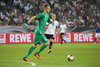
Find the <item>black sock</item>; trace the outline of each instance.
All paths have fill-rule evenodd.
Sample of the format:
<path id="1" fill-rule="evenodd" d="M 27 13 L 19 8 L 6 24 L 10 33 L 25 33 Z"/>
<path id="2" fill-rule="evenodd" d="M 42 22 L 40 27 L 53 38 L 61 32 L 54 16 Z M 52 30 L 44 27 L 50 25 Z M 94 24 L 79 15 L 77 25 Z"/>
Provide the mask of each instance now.
<path id="1" fill-rule="evenodd" d="M 62 40 L 61 38 L 61 46 L 62 44 L 63 38 Z"/>
<path id="2" fill-rule="evenodd" d="M 95 38 L 95 43 L 97 40 L 97 38 Z"/>
<path id="3" fill-rule="evenodd" d="M 52 47 L 53 42 L 51 40 L 49 47 L 50 50 Z"/>

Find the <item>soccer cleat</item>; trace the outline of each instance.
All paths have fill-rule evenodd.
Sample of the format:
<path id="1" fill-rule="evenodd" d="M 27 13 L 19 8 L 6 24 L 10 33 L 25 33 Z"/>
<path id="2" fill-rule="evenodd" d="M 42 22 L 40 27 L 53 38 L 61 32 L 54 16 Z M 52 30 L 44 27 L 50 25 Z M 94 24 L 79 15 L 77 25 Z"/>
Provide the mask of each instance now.
<path id="1" fill-rule="evenodd" d="M 27 59 L 29 58 L 25 58 L 24 56 L 23 60 L 29 62 L 31 62 Z"/>
<path id="2" fill-rule="evenodd" d="M 51 53 L 52 52 L 51 49 L 48 49 L 48 53 Z"/>
<path id="3" fill-rule="evenodd" d="M 37 53 L 33 54 L 39 59 L 42 60 L 42 58 L 40 58 L 39 54 L 35 54 Z"/>

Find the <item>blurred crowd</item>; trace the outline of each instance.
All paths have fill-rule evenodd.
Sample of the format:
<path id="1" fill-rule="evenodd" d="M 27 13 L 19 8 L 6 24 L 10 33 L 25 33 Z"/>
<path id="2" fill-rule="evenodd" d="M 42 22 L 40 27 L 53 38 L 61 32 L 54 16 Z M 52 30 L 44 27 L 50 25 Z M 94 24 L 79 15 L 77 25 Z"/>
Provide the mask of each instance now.
<path id="1" fill-rule="evenodd" d="M 57 19 L 59 23 L 63 21 L 64 21 L 67 26 L 94 26 L 95 22 L 99 20 L 100 22 L 100 1 L 98 0 L 0 0 L 0 25 L 15 25 L 20 26 L 24 23 L 25 23 L 33 16 L 37 14 L 38 14 L 43 11 L 43 6 L 45 3 L 49 3 L 51 7 L 50 16 L 53 12 L 57 14 Z M 33 25 L 37 25 L 37 21 L 34 21 L 30 24 Z"/>

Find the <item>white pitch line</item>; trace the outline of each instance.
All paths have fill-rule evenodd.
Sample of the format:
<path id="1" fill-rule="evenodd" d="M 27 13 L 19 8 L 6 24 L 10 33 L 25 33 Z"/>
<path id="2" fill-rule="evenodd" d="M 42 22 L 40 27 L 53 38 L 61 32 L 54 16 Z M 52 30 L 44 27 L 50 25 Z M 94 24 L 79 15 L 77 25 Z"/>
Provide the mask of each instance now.
<path id="1" fill-rule="evenodd" d="M 11 61 L 15 62 L 19 62 L 28 63 L 32 65 L 33 66 L 37 65 L 36 64 L 32 62 L 28 62 L 22 61 L 10 60 L 0 60 L 1 61 L 10 61 L 11 63 Z"/>

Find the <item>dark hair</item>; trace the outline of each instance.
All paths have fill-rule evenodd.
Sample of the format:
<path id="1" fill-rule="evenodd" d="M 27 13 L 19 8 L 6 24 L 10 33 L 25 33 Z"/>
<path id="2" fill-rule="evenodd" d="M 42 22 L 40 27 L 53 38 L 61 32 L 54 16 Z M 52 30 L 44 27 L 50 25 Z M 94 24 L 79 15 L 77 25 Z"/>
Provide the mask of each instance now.
<path id="1" fill-rule="evenodd" d="M 51 6 L 49 4 L 45 4 L 44 7 L 45 9 L 47 6 Z"/>

